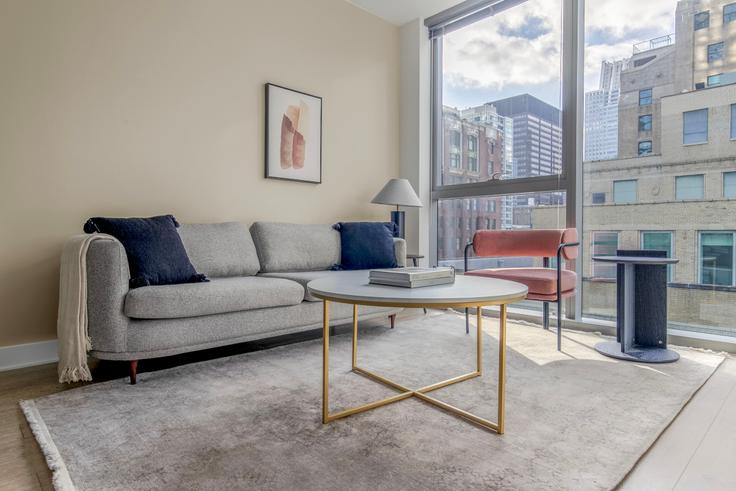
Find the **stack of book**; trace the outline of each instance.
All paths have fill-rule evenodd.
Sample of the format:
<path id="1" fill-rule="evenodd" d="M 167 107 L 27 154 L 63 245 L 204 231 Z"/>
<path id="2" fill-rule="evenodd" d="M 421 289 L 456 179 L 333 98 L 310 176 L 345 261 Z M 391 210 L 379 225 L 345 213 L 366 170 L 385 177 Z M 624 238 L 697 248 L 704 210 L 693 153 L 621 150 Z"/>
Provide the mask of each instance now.
<path id="1" fill-rule="evenodd" d="M 371 270 L 369 274 L 369 283 L 374 284 L 412 288 L 422 287 L 453 283 L 455 279 L 455 273 L 454 268 L 450 267 L 424 268 L 418 267 L 399 268 Z"/>

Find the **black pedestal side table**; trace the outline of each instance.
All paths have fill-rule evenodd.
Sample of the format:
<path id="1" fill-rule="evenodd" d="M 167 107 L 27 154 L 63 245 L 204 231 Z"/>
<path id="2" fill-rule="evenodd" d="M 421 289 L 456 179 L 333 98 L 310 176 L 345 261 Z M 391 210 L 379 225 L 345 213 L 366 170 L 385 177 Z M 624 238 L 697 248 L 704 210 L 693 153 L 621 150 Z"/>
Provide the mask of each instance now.
<path id="1" fill-rule="evenodd" d="M 618 255 L 592 257 L 594 261 L 617 264 L 617 341 L 603 342 L 596 344 L 595 349 L 603 355 L 623 360 L 647 363 L 667 363 L 679 360 L 679 354 L 667 348 L 667 265 L 678 263 L 678 259 L 664 257 L 664 251 L 618 251 Z"/>

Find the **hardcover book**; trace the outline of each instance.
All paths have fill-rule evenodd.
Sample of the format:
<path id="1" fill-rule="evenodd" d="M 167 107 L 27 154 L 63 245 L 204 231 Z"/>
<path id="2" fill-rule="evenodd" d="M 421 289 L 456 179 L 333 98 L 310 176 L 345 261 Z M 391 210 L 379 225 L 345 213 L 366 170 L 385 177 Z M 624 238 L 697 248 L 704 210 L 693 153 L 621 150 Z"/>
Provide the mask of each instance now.
<path id="1" fill-rule="evenodd" d="M 450 267 L 427 268 L 417 267 L 371 270 L 369 274 L 369 283 L 410 288 L 429 286 L 452 283 L 454 282 L 455 273 L 454 268 Z"/>

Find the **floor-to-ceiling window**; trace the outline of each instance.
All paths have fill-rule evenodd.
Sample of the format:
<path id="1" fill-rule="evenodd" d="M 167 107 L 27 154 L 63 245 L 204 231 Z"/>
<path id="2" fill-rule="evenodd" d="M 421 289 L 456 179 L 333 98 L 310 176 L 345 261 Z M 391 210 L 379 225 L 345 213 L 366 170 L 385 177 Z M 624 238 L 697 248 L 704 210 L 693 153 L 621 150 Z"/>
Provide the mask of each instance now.
<path id="1" fill-rule="evenodd" d="M 706 9 L 703 2 L 668 0 L 585 0 L 585 62 L 584 87 L 586 103 L 594 93 L 609 104 L 608 118 L 586 135 L 582 179 L 583 238 L 590 248 L 583 248 L 582 317 L 609 320 L 615 319 L 615 270 L 604 276 L 591 258 L 602 248 L 609 253 L 613 248 L 660 250 L 680 261 L 668 269 L 668 321 L 671 329 L 736 336 L 736 283 L 734 273 L 734 231 L 736 227 L 736 202 L 730 173 L 736 171 L 736 142 L 732 135 L 733 106 L 736 101 L 736 61 L 729 53 L 736 53 L 736 37 L 725 27 L 728 1 L 710 0 Z M 604 138 L 612 150 L 608 155 L 591 155 L 589 147 Z M 585 107 L 586 119 L 592 109 Z"/>
<path id="2" fill-rule="evenodd" d="M 437 263 L 462 267 L 464 250 L 477 230 L 561 228 L 574 218 L 566 213 L 567 187 L 575 165 L 575 152 L 565 148 L 564 129 L 572 120 L 564 114 L 564 79 L 574 80 L 574 66 L 564 71 L 563 62 L 572 46 L 563 44 L 563 23 L 573 21 L 574 11 L 563 9 L 563 0 L 492 1 L 441 20 L 430 19 L 433 53 L 433 154 L 434 258 Z M 533 264 L 530 258 L 471 258 L 471 267 Z"/>
<path id="3" fill-rule="evenodd" d="M 592 256 L 613 254 L 619 249 L 655 249 L 680 260 L 668 270 L 669 322 L 672 329 L 736 336 L 736 137 L 736 35 L 728 28 L 728 1 L 711 0 L 706 10 L 698 2 L 671 0 L 501 0 L 475 3 L 465 11 L 455 10 L 428 20 L 433 52 L 433 258 L 437 263 L 461 266 L 464 247 L 478 229 L 553 228 L 578 225 L 583 252 L 575 265 L 580 281 L 575 316 L 593 321 L 615 319 L 615 267 L 594 262 Z M 523 258 L 471 259 L 471 267 L 520 265 L 530 262 Z"/>

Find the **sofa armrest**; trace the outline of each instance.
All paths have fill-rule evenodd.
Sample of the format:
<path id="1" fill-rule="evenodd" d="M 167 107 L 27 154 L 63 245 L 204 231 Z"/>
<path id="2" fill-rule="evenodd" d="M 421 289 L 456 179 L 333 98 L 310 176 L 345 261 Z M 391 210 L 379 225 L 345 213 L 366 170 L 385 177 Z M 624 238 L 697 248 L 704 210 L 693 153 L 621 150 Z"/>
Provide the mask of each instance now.
<path id="1" fill-rule="evenodd" d="M 394 244 L 394 249 L 396 261 L 399 267 L 406 267 L 406 253 L 406 243 L 404 239 L 395 237 L 393 238 Z"/>
<path id="2" fill-rule="evenodd" d="M 121 243 L 113 239 L 109 240 L 95 240 L 91 242 L 86 257 L 88 330 L 92 343 L 92 351 L 119 352 L 126 352 L 127 342 L 128 319 L 124 314 L 125 297 L 129 289 L 130 276 L 126 253 Z"/>

